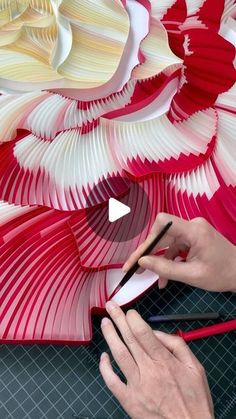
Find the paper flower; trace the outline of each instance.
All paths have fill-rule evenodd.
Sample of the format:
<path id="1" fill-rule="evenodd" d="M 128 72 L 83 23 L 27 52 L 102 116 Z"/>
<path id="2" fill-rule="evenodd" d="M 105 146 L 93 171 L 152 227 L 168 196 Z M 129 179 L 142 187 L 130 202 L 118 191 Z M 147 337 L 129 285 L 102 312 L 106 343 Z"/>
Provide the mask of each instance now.
<path id="1" fill-rule="evenodd" d="M 236 43 L 235 2 L 231 0 L 102 0 L 27 0 L 21 1 L 1 0 L 0 5 L 0 168 L 0 268 L 1 288 L 0 335 L 4 341 L 85 342 L 91 340 L 91 310 L 101 310 L 121 276 L 120 269 L 127 256 L 147 235 L 157 212 L 165 210 L 188 219 L 202 215 L 235 244 L 236 200 L 236 162 L 235 134 L 236 90 L 235 49 Z M 149 223 L 138 237 L 119 244 L 104 240 L 93 231 L 86 221 L 85 210 L 93 212 L 95 218 L 109 197 L 109 183 L 112 176 L 125 176 L 132 178 L 148 192 L 152 209 Z M 143 278 L 132 282 L 116 297 L 121 305 L 135 299 L 158 279 L 154 276 L 145 274 Z M 102 180 L 105 186 L 98 195 L 95 186 Z M 120 196 L 119 184 L 115 193 Z"/>

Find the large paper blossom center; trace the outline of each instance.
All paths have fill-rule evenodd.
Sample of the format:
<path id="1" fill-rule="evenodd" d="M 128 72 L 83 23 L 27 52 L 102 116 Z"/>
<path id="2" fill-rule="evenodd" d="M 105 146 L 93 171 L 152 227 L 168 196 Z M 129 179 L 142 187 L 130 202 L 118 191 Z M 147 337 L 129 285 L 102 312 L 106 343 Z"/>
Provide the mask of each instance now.
<path id="1" fill-rule="evenodd" d="M 129 32 L 129 16 L 122 4 L 119 0 L 102 1 L 90 0 L 23 0 L 9 1 L 1 0 L 0 5 L 0 78 L 10 81 L 33 83 L 59 81 L 73 81 L 77 87 L 87 88 L 101 85 L 109 80 L 117 69 L 126 44 Z"/>

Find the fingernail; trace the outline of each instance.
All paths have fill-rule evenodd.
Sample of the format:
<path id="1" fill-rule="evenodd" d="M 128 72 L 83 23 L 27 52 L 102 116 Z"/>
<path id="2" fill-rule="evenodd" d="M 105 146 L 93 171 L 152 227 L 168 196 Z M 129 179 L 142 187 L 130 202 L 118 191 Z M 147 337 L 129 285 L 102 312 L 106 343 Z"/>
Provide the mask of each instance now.
<path id="1" fill-rule="evenodd" d="M 102 319 L 101 323 L 101 327 L 103 327 L 109 324 L 110 322 L 110 320 L 109 319 L 105 317 L 105 318 Z"/>
<path id="2" fill-rule="evenodd" d="M 107 354 L 105 353 L 107 352 L 103 352 L 100 357 L 100 362 L 101 362 L 105 359 Z"/>
<path id="3" fill-rule="evenodd" d="M 122 268 L 122 271 L 125 272 L 127 271 L 127 264 L 125 263 Z"/>
<path id="4" fill-rule="evenodd" d="M 159 278 L 158 283 L 158 287 L 160 290 L 164 288 L 164 284 L 163 283 Z"/>
<path id="5" fill-rule="evenodd" d="M 143 257 L 138 260 L 138 264 L 143 268 L 147 268 L 148 269 L 149 264 L 150 266 L 150 260 L 148 256 L 144 256 L 146 257 Z"/>
<path id="6" fill-rule="evenodd" d="M 106 304 L 106 309 L 108 312 L 118 307 L 118 304 L 113 301 L 108 301 Z"/>

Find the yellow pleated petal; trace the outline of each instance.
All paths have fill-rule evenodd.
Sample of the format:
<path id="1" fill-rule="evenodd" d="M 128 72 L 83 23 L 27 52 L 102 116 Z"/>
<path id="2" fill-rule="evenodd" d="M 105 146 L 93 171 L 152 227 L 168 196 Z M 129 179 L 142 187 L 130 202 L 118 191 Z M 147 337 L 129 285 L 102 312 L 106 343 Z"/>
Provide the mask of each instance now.
<path id="1" fill-rule="evenodd" d="M 24 22 L 25 26 L 29 26 L 33 27 L 44 28 L 49 26 L 55 23 L 55 18 L 53 14 L 49 14 L 40 12 L 37 10 L 30 8 L 28 8 L 21 16 L 21 18 Z"/>
<path id="2" fill-rule="evenodd" d="M 146 60 L 144 63 L 136 67 L 133 72 L 133 77 L 139 79 L 144 79 L 149 78 L 156 75 L 170 66 L 177 65 L 181 65 L 182 60 L 174 54 L 171 50 L 169 46 L 167 33 L 164 27 L 161 23 L 154 19 L 152 19 L 150 23 L 150 31 L 148 35 L 141 44 L 141 50 Z"/>
<path id="3" fill-rule="evenodd" d="M 0 0 L 0 27 L 6 25 L 16 19 L 26 10 L 28 6 L 29 0 L 20 0 L 22 1 L 16 0 Z"/>
<path id="4" fill-rule="evenodd" d="M 17 40 L 20 36 L 22 27 L 23 27 L 23 22 L 19 20 L 17 20 L 17 21 L 4 26 L 0 28 L 0 47 L 16 42 Z"/>
<path id="5" fill-rule="evenodd" d="M 52 26 L 46 29 L 36 28 L 24 28 L 21 32 L 20 36 L 16 42 L 8 46 L 7 50 L 14 51 L 24 54 L 24 55 L 28 55 L 40 61 L 50 65 L 52 51 L 54 47 L 56 41 L 57 33 L 57 26 Z"/>
<path id="6" fill-rule="evenodd" d="M 107 82 L 113 75 L 117 69 L 127 41 L 129 30 L 129 17 L 119 1 L 113 0 L 109 2 L 105 1 L 85 0 L 64 0 L 59 9 L 62 15 L 71 21 L 73 40 L 72 48 L 68 57 L 62 65 L 58 68 L 58 72 L 66 78 L 78 82 L 78 87 L 87 88 L 99 86 Z"/>
<path id="7" fill-rule="evenodd" d="M 43 82 L 56 80 L 60 80 L 61 76 L 48 65 L 28 55 L 9 50 L 6 48 L 0 48 L 0 78 L 1 78 L 13 81 L 30 82 Z"/>
<path id="8" fill-rule="evenodd" d="M 62 14 L 70 19 L 70 20 L 75 21 L 82 25 L 91 25 L 101 29 L 102 31 L 111 30 L 112 37 L 117 30 L 118 41 L 123 34 L 123 40 L 127 39 L 126 38 L 129 30 L 129 20 L 128 15 L 122 5 L 120 0 L 73 0 L 63 0 L 59 8 L 59 10 Z"/>
<path id="9" fill-rule="evenodd" d="M 34 9 L 40 12 L 40 13 L 53 14 L 53 10 L 51 2 L 51 0 L 28 0 L 28 5 L 30 9 Z M 17 0 L 20 1 L 21 3 L 21 0 Z"/>

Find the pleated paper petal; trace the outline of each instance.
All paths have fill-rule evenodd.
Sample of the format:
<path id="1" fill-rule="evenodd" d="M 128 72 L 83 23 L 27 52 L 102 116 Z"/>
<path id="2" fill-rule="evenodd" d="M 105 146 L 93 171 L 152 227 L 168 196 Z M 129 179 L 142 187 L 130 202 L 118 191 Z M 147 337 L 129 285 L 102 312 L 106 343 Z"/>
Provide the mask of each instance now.
<path id="1" fill-rule="evenodd" d="M 193 113 L 214 105 L 219 94 L 224 92 L 231 88 L 235 82 L 236 78 L 236 70 L 234 66 L 235 52 L 235 48 L 232 44 L 225 40 L 219 35 L 211 31 L 199 29 L 190 29 L 185 35 L 185 55 L 182 78 L 180 82 L 180 89 L 174 98 L 171 108 L 171 114 L 174 119 L 181 119 L 186 118 Z"/>
<path id="2" fill-rule="evenodd" d="M 145 63 L 141 64 L 135 68 L 131 76 L 138 79 L 144 79 L 149 78 L 155 76 L 168 67 L 175 65 L 181 67 L 182 60 L 172 53 L 168 43 L 168 36 L 166 31 L 164 27 L 161 23 L 156 20 L 152 18 L 150 21 L 150 28 L 149 33 L 142 43 L 140 47 L 143 54 L 145 58 Z"/>
<path id="3" fill-rule="evenodd" d="M 120 175 L 126 170 L 135 176 L 139 176 L 158 171 L 170 172 L 188 170 L 194 167 L 211 154 L 215 138 L 217 119 L 215 110 L 208 110 L 193 116 L 186 121 L 180 123 L 172 124 L 165 115 L 153 120 L 137 123 L 128 123 L 103 119 L 87 133 L 83 133 L 80 129 L 65 131 L 59 134 L 52 140 L 47 140 L 31 134 L 2 145 L 0 151 L 2 162 L 0 169 L 0 197 L 10 203 L 26 205 L 30 204 L 44 205 L 62 210 L 72 210 L 87 207 L 86 197 L 98 182 L 106 178 L 109 182 L 109 176 Z M 106 192 L 102 197 L 94 196 L 94 205 L 106 201 L 109 197 Z"/>
<path id="4" fill-rule="evenodd" d="M 169 43 L 172 50 L 177 56 L 183 59 L 184 57 L 184 36 L 181 29 L 181 26 L 185 21 L 187 17 L 187 8 L 185 0 L 177 0 L 174 2 L 170 2 L 173 4 L 167 10 L 165 14 L 162 16 L 161 21 L 165 27 L 168 33 Z M 154 2 L 156 1 L 152 0 Z"/>
<path id="5" fill-rule="evenodd" d="M 166 201 L 167 211 L 182 217 L 189 219 L 199 216 L 205 217 L 210 223 L 236 245 L 235 227 L 236 221 L 236 149 L 235 138 L 236 120 L 233 114 L 223 111 L 219 111 L 219 125 L 218 140 L 213 155 L 207 162 L 190 172 L 172 175 L 167 179 L 166 190 Z"/>
<path id="6" fill-rule="evenodd" d="M 163 177 L 160 175 L 152 175 L 132 184 L 126 203 L 132 210 L 132 214 L 133 224 L 130 224 L 126 217 L 120 220 L 119 226 L 115 223 L 110 223 L 107 218 L 108 210 L 107 205 L 91 207 L 85 214 L 81 213 L 74 217 L 70 224 L 78 246 L 82 266 L 87 268 L 118 267 L 122 264 L 124 264 L 131 249 L 135 249 L 143 242 L 156 218 L 156 214 L 164 210 L 164 190 Z M 139 219 L 139 223 L 143 223 L 143 228 L 140 234 L 136 234 L 135 237 L 130 238 L 137 230 L 137 226 L 135 220 Z M 100 236 L 98 232 L 98 222 L 100 227 Z M 148 195 L 148 200 L 144 197 Z"/>
<path id="7" fill-rule="evenodd" d="M 0 96 L 0 142 L 8 141 L 15 138 L 17 129 L 25 129 L 30 131 L 36 135 L 48 139 L 54 138 L 56 134 L 67 129 L 81 127 L 90 123 L 97 119 L 108 111 L 123 108 L 130 102 L 135 88 L 135 82 L 129 82 L 121 92 L 112 95 L 99 100 L 86 102 L 74 100 L 60 95 L 47 92 L 35 92 L 18 95 L 4 95 Z"/>
<path id="8" fill-rule="evenodd" d="M 66 80 L 72 81 L 71 86 L 85 89 L 102 85 L 109 81 L 117 70 L 127 42 L 130 28 L 129 17 L 121 2 L 117 0 L 103 1 L 98 2 L 93 0 L 52 2 L 39 0 L 28 2 L 23 13 L 19 14 L 18 21 L 13 21 L 11 11 L 3 10 L 2 21 L 4 25 L 0 38 L 4 38 L 0 45 L 0 68 L 1 86 L 5 88 L 22 88 L 20 82 L 27 88 L 42 88 L 44 82 L 49 87 L 67 86 Z"/>
<path id="9" fill-rule="evenodd" d="M 0 276 L 1 280 L 0 301 L 0 341 L 6 343 L 85 343 L 90 341 L 92 337 L 91 316 L 92 311 L 104 308 L 106 302 L 122 276 L 121 270 L 108 270 L 88 271 L 81 268 L 77 245 L 67 221 L 74 215 L 43 208 L 34 207 L 23 209 L 16 208 L 0 203 L 1 220 L 0 225 Z M 139 282 L 136 287 L 134 283 L 126 288 L 126 292 L 119 292 L 116 297 L 121 305 L 131 301 L 148 288 L 157 280 L 156 275 L 145 275 L 138 276 Z"/>

